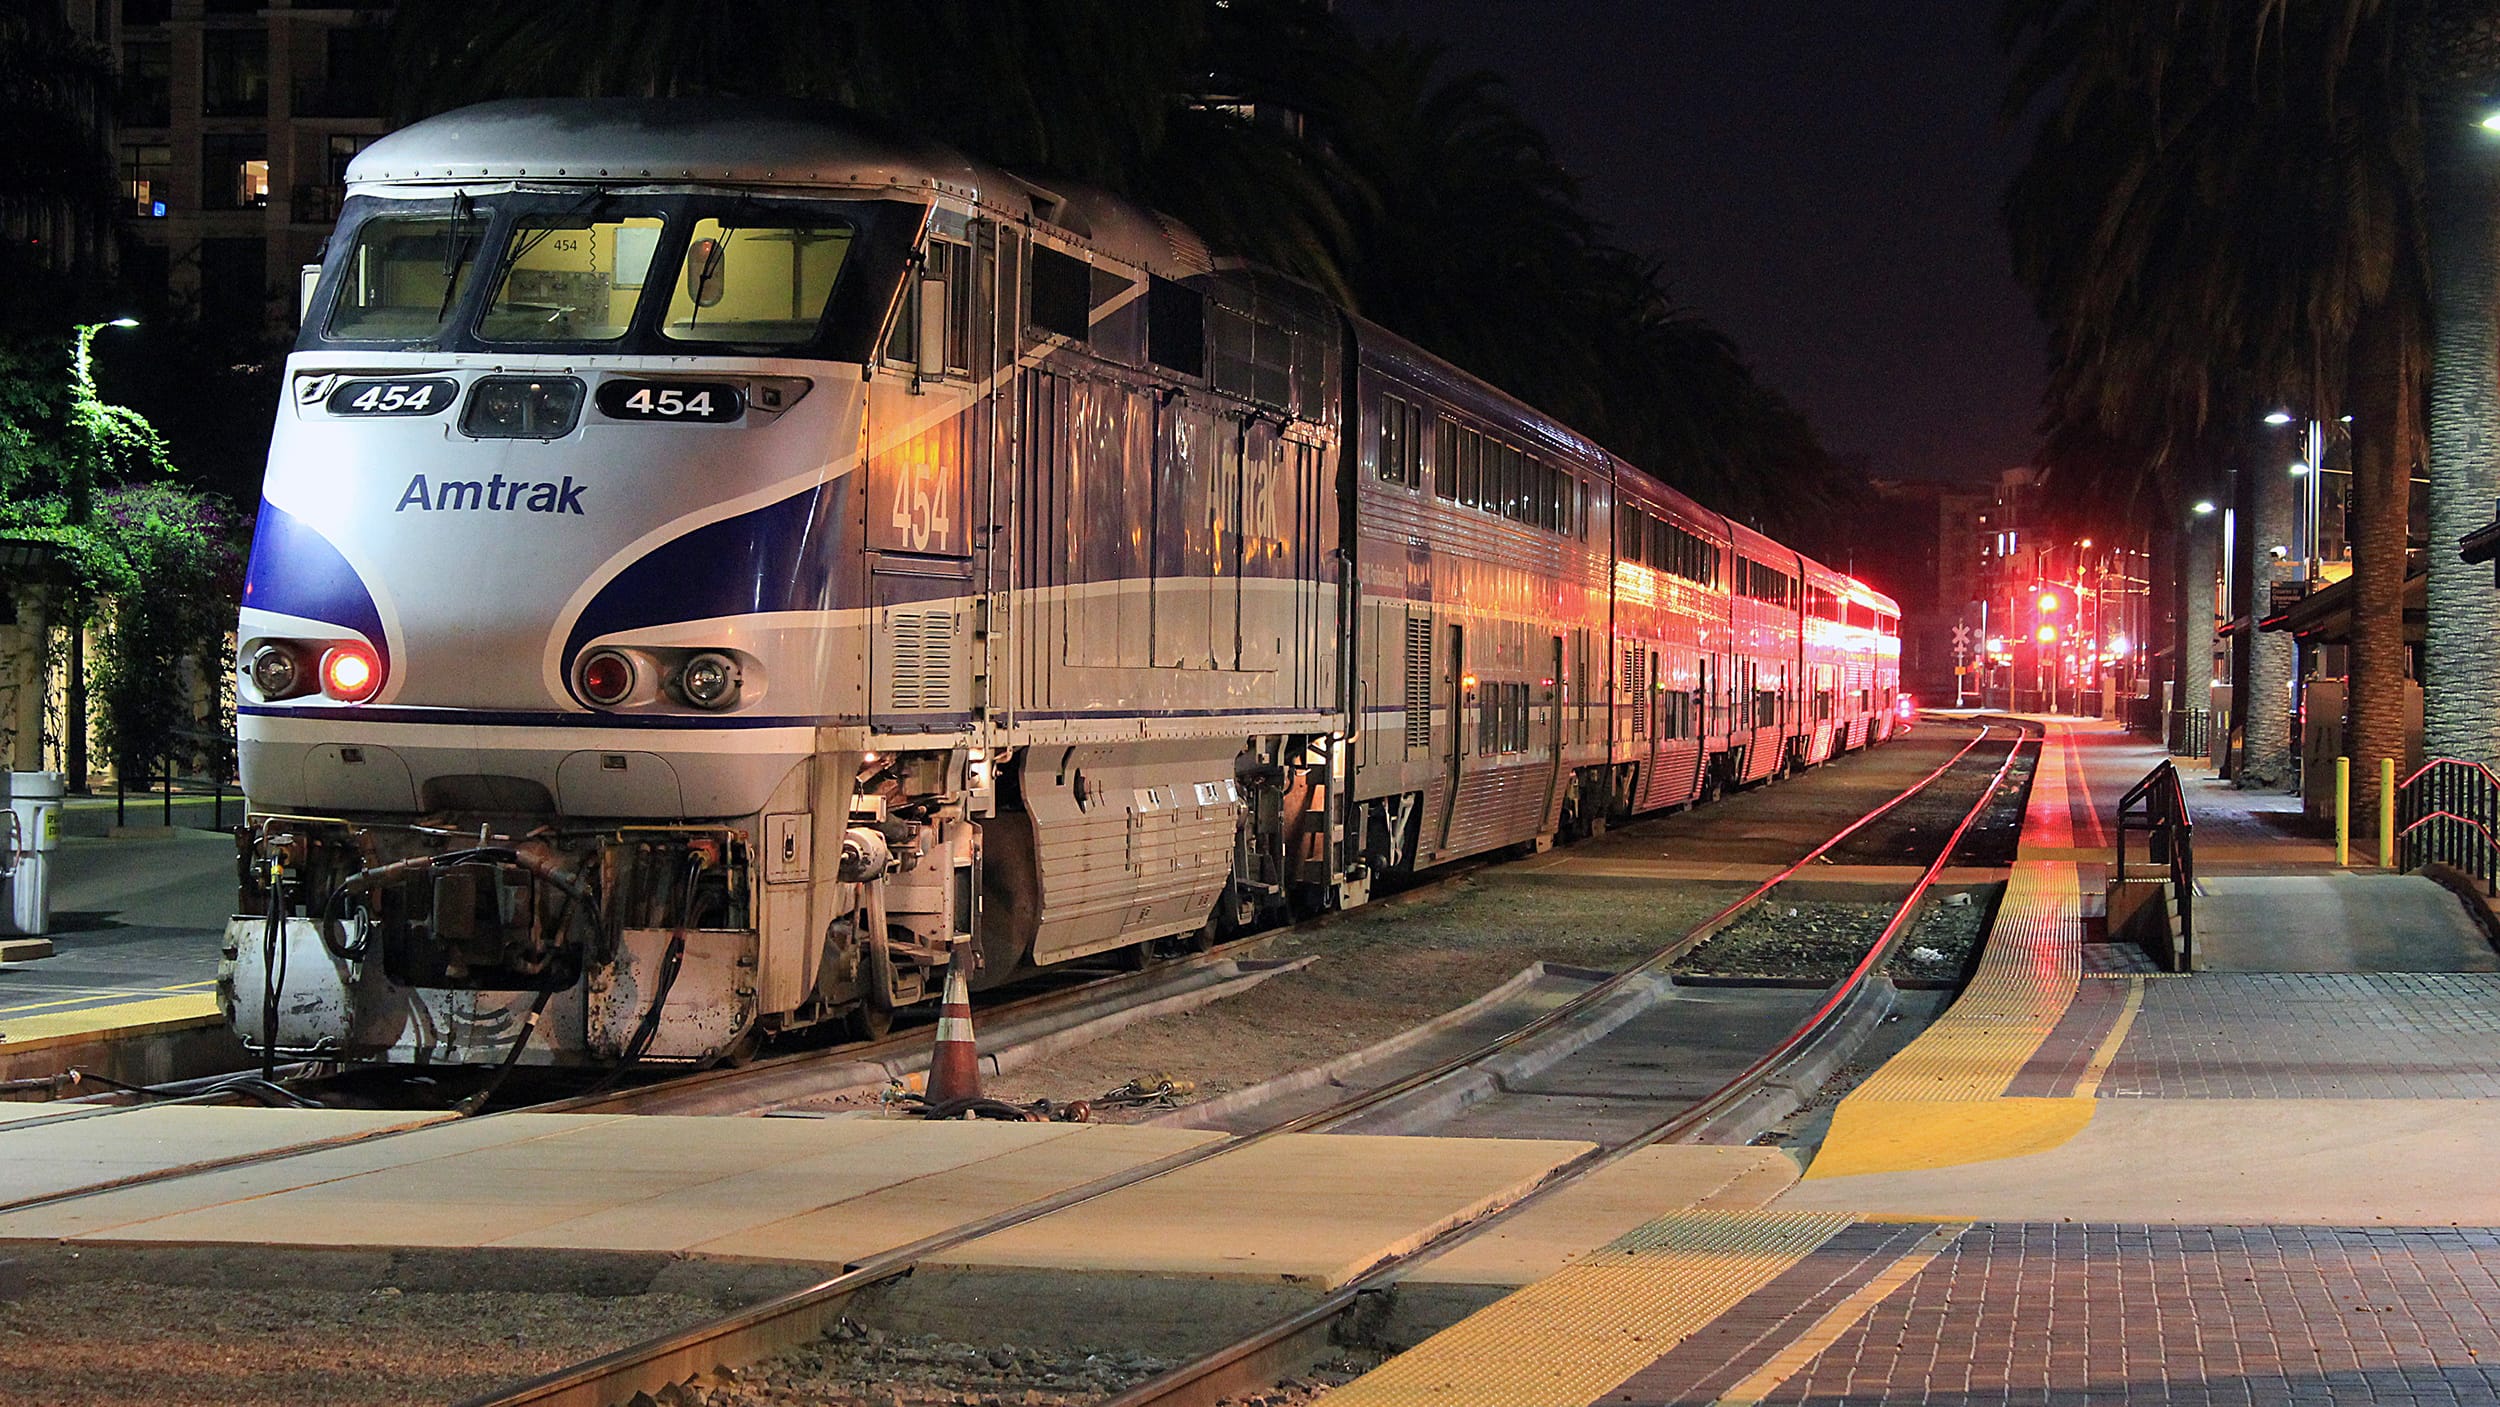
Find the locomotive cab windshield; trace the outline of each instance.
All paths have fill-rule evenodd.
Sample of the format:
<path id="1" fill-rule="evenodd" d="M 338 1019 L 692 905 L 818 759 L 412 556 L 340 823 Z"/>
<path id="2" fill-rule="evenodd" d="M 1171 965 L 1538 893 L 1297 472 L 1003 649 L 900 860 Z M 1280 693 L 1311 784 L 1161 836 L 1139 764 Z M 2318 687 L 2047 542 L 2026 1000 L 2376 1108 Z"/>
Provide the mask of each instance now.
<path id="1" fill-rule="evenodd" d="M 411 350 L 579 349 L 628 354 L 752 353 L 862 361 L 905 270 L 921 209 L 901 203 L 766 200 L 728 193 L 632 196 L 594 187 L 586 192 L 518 191 L 443 200 L 351 198 L 331 262 L 315 292 L 298 351 L 357 346 Z"/>

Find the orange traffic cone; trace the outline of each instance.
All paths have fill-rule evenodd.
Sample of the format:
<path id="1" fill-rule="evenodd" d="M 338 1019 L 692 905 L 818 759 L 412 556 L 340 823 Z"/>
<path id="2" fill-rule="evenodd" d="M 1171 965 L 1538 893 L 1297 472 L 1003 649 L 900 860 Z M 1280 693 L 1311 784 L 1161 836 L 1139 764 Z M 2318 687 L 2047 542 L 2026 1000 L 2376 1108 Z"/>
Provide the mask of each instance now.
<path id="1" fill-rule="evenodd" d="M 968 938 L 957 937 L 952 948 L 926 1086 L 926 1097 L 932 1106 L 981 1097 L 979 1062 L 970 1006 L 968 979 L 974 958 Z"/>

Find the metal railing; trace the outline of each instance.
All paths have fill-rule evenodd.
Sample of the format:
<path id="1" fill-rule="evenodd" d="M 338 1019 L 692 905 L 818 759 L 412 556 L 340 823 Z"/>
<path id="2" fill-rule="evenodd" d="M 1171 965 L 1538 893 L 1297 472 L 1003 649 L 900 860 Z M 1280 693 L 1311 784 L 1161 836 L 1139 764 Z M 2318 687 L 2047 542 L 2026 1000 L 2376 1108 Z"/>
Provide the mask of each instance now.
<path id="1" fill-rule="evenodd" d="M 2209 756 L 2211 751 L 2211 710 L 2206 708 L 2172 710 L 2170 717 L 2168 751 L 2175 755 L 2197 757 Z"/>
<path id="2" fill-rule="evenodd" d="M 152 792 L 157 794 L 163 825 L 167 830 L 174 828 L 177 801 L 189 809 L 205 798 L 211 806 L 206 829 L 223 831 L 229 792 L 235 797 L 240 818 L 242 797 L 233 772 L 235 745 L 232 735 L 184 728 L 173 735 L 174 747 L 148 767 L 134 772 L 115 769 L 115 826 L 128 826 L 134 779 L 139 785 L 136 795 L 144 808 Z M 199 771 L 185 776 L 181 764 L 185 753 L 206 763 Z M 178 798 L 177 784 L 186 780 L 191 783 Z"/>
<path id="3" fill-rule="evenodd" d="M 2165 759 L 2126 792 L 2117 806 L 2116 876 L 2124 881 L 2130 820 L 2140 807 L 2143 814 L 2138 826 L 2146 836 L 2148 860 L 2167 866 L 2171 902 L 2175 903 L 2179 921 L 2169 955 L 2169 969 L 2184 972 L 2192 969 L 2195 883 L 2191 820 L 2177 769 Z"/>
<path id="4" fill-rule="evenodd" d="M 2436 862 L 2478 878 L 2488 895 L 2500 896 L 2500 789 L 2500 777 L 2482 763 L 2444 758 L 2428 761 L 2399 786 L 2397 816 L 2397 863 L 2400 870 L 2413 871 Z"/>

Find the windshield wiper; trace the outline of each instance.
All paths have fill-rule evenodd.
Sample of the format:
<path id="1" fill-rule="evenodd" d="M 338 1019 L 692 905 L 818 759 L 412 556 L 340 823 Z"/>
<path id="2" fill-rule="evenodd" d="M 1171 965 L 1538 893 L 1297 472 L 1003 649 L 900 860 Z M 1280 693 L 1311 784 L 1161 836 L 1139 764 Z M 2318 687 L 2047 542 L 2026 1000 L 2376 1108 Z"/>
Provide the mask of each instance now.
<path id="1" fill-rule="evenodd" d="M 469 222 L 475 219 L 473 203 L 464 191 L 455 194 L 450 230 L 446 243 L 443 272 L 443 292 L 437 313 L 437 324 L 447 319 L 459 285 L 459 276 L 473 257 L 478 238 L 468 231 Z"/>

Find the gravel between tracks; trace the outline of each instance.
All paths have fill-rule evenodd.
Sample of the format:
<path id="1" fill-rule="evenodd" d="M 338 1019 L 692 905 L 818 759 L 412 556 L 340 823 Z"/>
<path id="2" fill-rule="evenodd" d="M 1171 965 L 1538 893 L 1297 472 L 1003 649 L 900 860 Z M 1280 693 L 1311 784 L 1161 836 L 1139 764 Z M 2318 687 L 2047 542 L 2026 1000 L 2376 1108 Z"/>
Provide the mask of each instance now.
<path id="1" fill-rule="evenodd" d="M 52 1407 L 258 1407 L 362 1407 L 457 1400 L 719 1314 L 722 1306 L 703 1298 L 668 1293 L 606 1297 L 567 1293 L 205 1288 L 134 1280 L 100 1279 L 50 1287 L 0 1305 L 0 1404 Z"/>
<path id="2" fill-rule="evenodd" d="M 1138 1023 L 1114 1035 L 992 1080 L 990 1093 L 1015 1100 L 1090 1098 L 1143 1075 L 1195 1081 L 1200 1099 L 1264 1081 L 1382 1041 L 1481 995 L 1537 960 L 1611 970 L 1646 956 L 1722 907 L 1736 891 L 1727 886 L 1532 882 L 1496 876 L 1471 877 L 1440 893 L 1420 895 L 1284 937 L 1275 956 L 1320 955 L 1311 967 L 1266 981 L 1249 994 L 1187 1013 Z M 1105 1121 L 1144 1118 L 1144 1112 L 1105 1109 L 1096 1116 Z"/>

